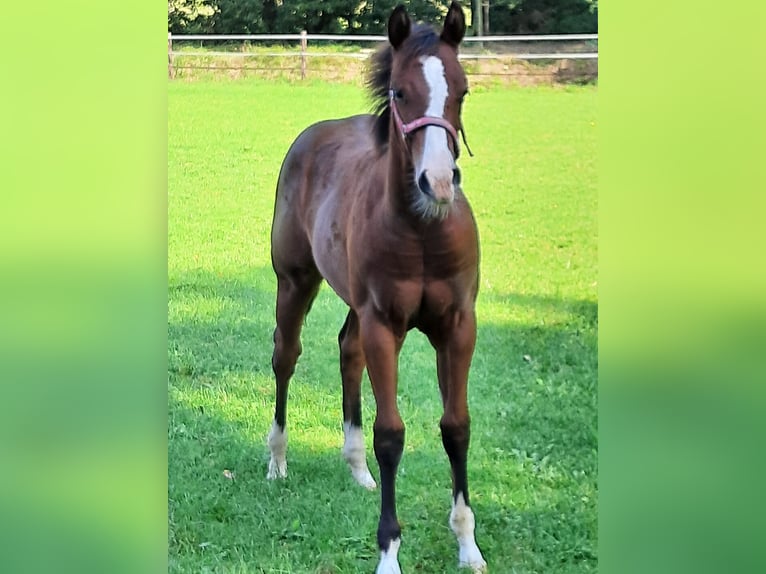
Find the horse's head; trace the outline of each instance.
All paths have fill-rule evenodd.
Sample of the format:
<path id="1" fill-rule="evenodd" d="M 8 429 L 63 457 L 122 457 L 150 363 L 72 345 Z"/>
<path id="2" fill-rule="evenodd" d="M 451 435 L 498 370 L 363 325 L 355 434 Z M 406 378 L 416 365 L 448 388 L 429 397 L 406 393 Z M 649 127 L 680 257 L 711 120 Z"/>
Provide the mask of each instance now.
<path id="1" fill-rule="evenodd" d="M 457 130 L 461 129 L 461 106 L 467 91 L 466 76 L 458 60 L 457 50 L 465 32 L 465 20 L 461 5 L 453 1 L 446 16 L 442 32 L 437 37 L 432 30 L 418 27 L 413 30 L 410 19 L 404 7 L 400 5 L 393 12 L 388 23 L 388 36 L 392 48 L 389 93 L 394 136 L 406 139 L 414 171 L 415 184 L 419 193 L 415 203 L 423 216 L 445 217 L 460 187 L 461 175 L 456 163 L 459 152 Z"/>

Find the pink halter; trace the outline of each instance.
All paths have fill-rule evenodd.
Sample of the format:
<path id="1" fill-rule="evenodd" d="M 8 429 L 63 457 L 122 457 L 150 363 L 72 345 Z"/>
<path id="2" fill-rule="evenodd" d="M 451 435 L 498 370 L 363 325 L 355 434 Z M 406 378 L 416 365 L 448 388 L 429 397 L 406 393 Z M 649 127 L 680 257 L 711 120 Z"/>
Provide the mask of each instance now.
<path id="1" fill-rule="evenodd" d="M 416 119 L 408 123 L 404 123 L 398 111 L 395 101 L 395 94 L 394 90 L 390 90 L 390 105 L 396 125 L 401 134 L 403 139 L 410 133 L 430 125 L 440 127 L 446 130 L 453 140 L 457 157 L 459 154 L 459 147 L 457 133 L 456 129 L 446 120 L 440 117 L 428 116 L 424 116 Z"/>

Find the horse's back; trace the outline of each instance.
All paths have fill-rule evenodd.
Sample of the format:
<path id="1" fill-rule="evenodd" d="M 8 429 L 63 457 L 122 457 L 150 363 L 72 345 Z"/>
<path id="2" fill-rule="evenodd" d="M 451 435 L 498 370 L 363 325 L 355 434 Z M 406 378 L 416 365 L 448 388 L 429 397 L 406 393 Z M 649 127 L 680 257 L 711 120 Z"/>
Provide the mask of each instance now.
<path id="1" fill-rule="evenodd" d="M 340 235 L 345 236 L 341 219 L 352 210 L 361 175 L 369 173 L 378 155 L 374 135 L 375 115 L 358 115 L 343 119 L 322 121 L 309 126 L 294 140 L 283 161 L 277 186 L 272 231 L 272 260 L 278 273 L 281 267 L 299 268 L 304 267 L 317 268 L 344 299 L 345 247 Z M 323 264 L 315 255 L 313 243 L 318 243 L 327 237 L 326 245 L 320 246 L 328 262 Z M 327 250 L 338 250 L 333 255 Z"/>
<path id="2" fill-rule="evenodd" d="M 373 133 L 375 116 L 370 115 L 358 115 L 343 119 L 322 121 L 309 126 L 294 140 L 283 161 L 278 181 L 275 211 L 286 210 L 299 211 L 297 204 L 310 211 L 311 203 L 327 194 L 337 193 L 343 186 L 344 181 L 358 175 L 354 165 L 360 166 L 369 161 L 375 146 Z"/>
<path id="3" fill-rule="evenodd" d="M 333 169 L 336 161 L 340 158 L 345 162 L 373 149 L 374 145 L 373 133 L 375 117 L 371 115 L 358 115 L 347 118 L 321 121 L 308 127 L 299 134 L 290 147 L 283 162 L 279 180 L 278 193 L 293 180 L 312 176 L 321 180 L 322 173 L 317 170 L 326 172 L 328 168 Z M 306 183 L 315 183 L 314 179 Z"/>

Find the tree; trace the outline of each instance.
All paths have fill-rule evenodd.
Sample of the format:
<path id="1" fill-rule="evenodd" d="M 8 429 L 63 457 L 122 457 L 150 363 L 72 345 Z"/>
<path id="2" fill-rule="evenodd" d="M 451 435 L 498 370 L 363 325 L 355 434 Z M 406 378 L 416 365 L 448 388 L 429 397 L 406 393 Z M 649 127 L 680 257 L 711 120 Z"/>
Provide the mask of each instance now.
<path id="1" fill-rule="evenodd" d="M 545 34 L 562 33 L 596 33 L 598 28 L 598 7 L 597 0 L 492 0 L 489 11 L 493 33 Z"/>
<path id="2" fill-rule="evenodd" d="M 483 35 L 485 28 L 483 20 L 483 13 L 482 0 L 472 0 L 471 17 L 471 26 L 474 36 L 479 36 Z"/>
<path id="3" fill-rule="evenodd" d="M 388 20 L 393 8 L 403 0 L 282 0 L 275 2 L 274 28 L 280 32 L 297 32 L 304 29 L 311 33 L 385 34 Z M 443 0 L 412 0 L 407 4 L 407 9 L 413 21 L 423 20 L 429 22 L 440 21 L 446 12 L 446 6 Z"/>
<path id="4" fill-rule="evenodd" d="M 309 33 L 385 34 L 388 19 L 394 7 L 404 0 L 168 0 L 168 25 L 171 32 L 180 33 L 256 34 L 263 33 L 296 33 L 306 29 Z M 598 0 L 469 0 L 462 0 L 464 7 L 471 8 L 473 33 L 479 36 L 488 24 L 481 25 L 486 16 L 492 33 L 588 33 L 597 31 Z M 441 23 L 448 5 L 446 0 L 409 0 L 407 10 L 414 21 Z M 489 4 L 488 13 L 483 10 Z"/>
<path id="5" fill-rule="evenodd" d="M 342 33 L 355 31 L 354 27 L 355 16 L 360 3 L 358 0 L 286 0 L 276 5 L 276 28 L 285 33 L 293 33 L 305 30 L 310 33 Z"/>
<path id="6" fill-rule="evenodd" d="M 373 0 L 365 2 L 360 2 L 361 8 L 358 20 L 361 26 L 360 32 L 371 34 L 386 34 L 388 20 L 392 11 L 403 0 Z M 407 10 L 413 22 L 421 21 L 435 23 L 441 23 L 447 11 L 447 3 L 443 0 L 412 0 L 407 5 Z"/>
<path id="7" fill-rule="evenodd" d="M 210 5 L 211 0 L 168 0 L 168 28 L 170 32 L 176 33 L 192 31 L 192 24 L 213 15 L 215 11 L 214 7 Z"/>
<path id="8" fill-rule="evenodd" d="M 264 24 L 263 14 L 265 2 L 254 0 L 209 0 L 215 4 L 216 12 L 207 24 L 210 32 L 217 34 L 254 34 L 265 33 L 269 31 Z"/>

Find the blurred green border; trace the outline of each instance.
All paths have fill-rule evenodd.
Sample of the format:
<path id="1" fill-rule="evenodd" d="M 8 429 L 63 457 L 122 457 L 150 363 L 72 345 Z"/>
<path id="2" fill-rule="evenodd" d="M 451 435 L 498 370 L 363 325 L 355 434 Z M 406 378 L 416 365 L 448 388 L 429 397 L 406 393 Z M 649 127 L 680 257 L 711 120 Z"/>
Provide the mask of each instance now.
<path id="1" fill-rule="evenodd" d="M 166 117 L 167 38 L 166 7 L 160 3 L 121 4 L 88 2 L 50 3 L 12 3 L 3 7 L 2 52 L 4 56 L 0 148 L 0 340 L 0 570 L 4 572 L 160 572 L 166 570 L 167 519 L 166 426 Z"/>
<path id="2" fill-rule="evenodd" d="M 766 317 L 764 267 L 764 193 L 766 186 L 764 89 L 761 81 L 763 4 L 732 5 L 680 2 L 658 4 L 611 2 L 600 5 L 599 80 L 599 256 L 600 271 L 599 402 L 599 521 L 600 571 L 627 573 L 764 572 L 763 531 L 763 497 L 758 494 L 764 481 L 762 436 L 764 407 L 763 366 Z"/>

